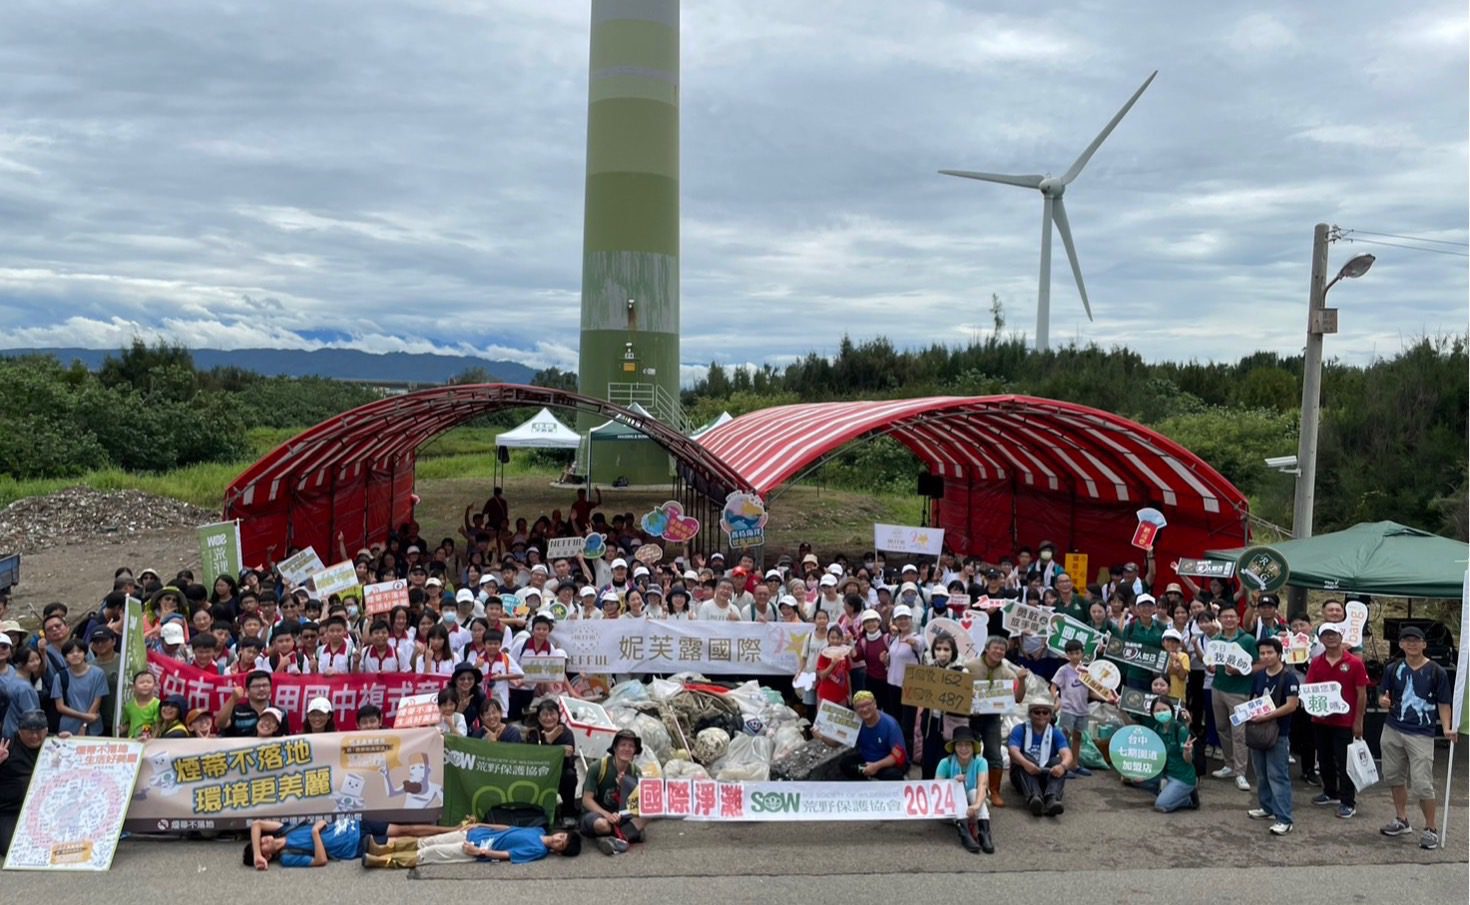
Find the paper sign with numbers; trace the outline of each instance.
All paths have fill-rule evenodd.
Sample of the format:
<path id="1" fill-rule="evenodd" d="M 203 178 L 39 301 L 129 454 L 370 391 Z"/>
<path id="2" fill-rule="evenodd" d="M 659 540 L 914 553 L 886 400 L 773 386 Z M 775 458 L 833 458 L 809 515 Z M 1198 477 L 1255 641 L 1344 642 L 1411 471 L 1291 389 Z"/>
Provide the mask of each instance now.
<path id="1" fill-rule="evenodd" d="M 1299 694 L 1302 708 L 1311 716 L 1324 717 L 1334 714 L 1345 714 L 1351 712 L 1351 706 L 1343 699 L 1341 683 L 1334 681 L 1305 684 L 1300 685 Z"/>

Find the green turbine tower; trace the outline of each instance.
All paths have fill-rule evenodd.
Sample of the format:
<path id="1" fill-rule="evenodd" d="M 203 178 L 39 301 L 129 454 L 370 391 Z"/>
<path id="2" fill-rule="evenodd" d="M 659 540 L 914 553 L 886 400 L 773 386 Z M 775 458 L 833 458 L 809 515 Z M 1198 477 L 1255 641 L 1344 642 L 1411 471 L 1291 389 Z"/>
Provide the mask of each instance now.
<path id="1" fill-rule="evenodd" d="M 637 405 L 685 434 L 689 430 L 679 403 L 679 0 L 592 0 L 591 17 L 581 321 L 578 381 L 581 393 L 627 406 Z M 621 476 L 633 484 L 664 484 L 670 476 L 669 456 L 653 442 L 615 430 L 593 434 L 583 450 L 591 481 L 606 484 Z M 577 427 L 584 435 L 603 420 L 596 416 L 581 416 Z"/>

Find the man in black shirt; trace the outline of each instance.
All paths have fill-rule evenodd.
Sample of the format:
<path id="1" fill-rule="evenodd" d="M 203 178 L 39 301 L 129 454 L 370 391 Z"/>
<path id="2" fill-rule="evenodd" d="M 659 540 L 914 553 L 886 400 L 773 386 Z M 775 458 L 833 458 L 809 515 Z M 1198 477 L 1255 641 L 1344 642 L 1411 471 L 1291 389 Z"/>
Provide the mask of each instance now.
<path id="1" fill-rule="evenodd" d="M 219 729 L 219 734 L 226 737 L 255 737 L 260 716 L 271 704 L 273 689 L 270 672 L 262 670 L 249 672 L 243 689 L 237 687 L 233 695 L 215 715 L 215 724 Z M 289 734 L 288 722 L 283 719 L 275 735 L 284 736 Z"/>

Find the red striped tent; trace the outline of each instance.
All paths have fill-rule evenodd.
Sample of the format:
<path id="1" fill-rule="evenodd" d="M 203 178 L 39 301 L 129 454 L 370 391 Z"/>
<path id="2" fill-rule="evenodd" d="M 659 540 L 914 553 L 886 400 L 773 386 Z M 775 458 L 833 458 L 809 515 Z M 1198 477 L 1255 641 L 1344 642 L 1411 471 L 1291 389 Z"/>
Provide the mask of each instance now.
<path id="1" fill-rule="evenodd" d="M 1062 550 L 1087 553 L 1093 567 L 1140 559 L 1143 553 L 1130 545 L 1138 508 L 1155 507 L 1164 513 L 1170 524 L 1159 535 L 1157 557 L 1160 577 L 1177 556 L 1198 556 L 1213 546 L 1242 544 L 1248 536 L 1248 500 L 1200 457 L 1154 431 L 1108 412 L 1059 401 L 1015 395 L 982 397 L 936 397 L 887 401 L 802 404 L 775 407 L 746 414 L 703 435 L 699 442 L 747 479 L 758 492 L 767 495 L 853 441 L 887 435 L 902 443 L 943 482 L 943 496 L 932 503 L 935 523 L 946 530 L 946 542 L 955 552 L 996 558 L 1019 547 L 1052 539 Z"/>

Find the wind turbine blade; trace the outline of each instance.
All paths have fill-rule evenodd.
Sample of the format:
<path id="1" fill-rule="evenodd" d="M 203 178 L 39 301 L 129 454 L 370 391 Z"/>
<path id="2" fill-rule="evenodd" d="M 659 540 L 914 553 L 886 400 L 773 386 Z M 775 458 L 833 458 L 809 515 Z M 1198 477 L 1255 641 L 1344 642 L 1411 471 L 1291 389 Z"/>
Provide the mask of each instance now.
<path id="1" fill-rule="evenodd" d="M 1031 188 L 1038 188 L 1044 177 L 1040 175 L 1016 175 L 954 170 L 940 170 L 941 174 L 990 182 L 999 183 Z"/>
<path id="2" fill-rule="evenodd" d="M 1051 246 L 1054 203 L 1055 199 L 1049 195 L 1044 195 L 1041 257 L 1038 289 L 1037 346 L 1038 351 L 1046 351 L 1049 347 L 1049 296 L 1051 261 Z"/>
<path id="3" fill-rule="evenodd" d="M 1158 74 L 1157 69 L 1147 78 L 1141 86 L 1111 120 L 1071 166 L 1062 178 L 1063 185 L 1070 184 L 1081 172 L 1095 152 L 1127 113 Z"/>
<path id="4" fill-rule="evenodd" d="M 1059 197 L 1055 201 L 1053 216 L 1057 226 L 1071 265 L 1084 308 L 1090 321 L 1094 321 L 1084 284 L 1081 270 L 1070 230 L 1069 223 L 1065 210 L 1063 199 Z"/>

